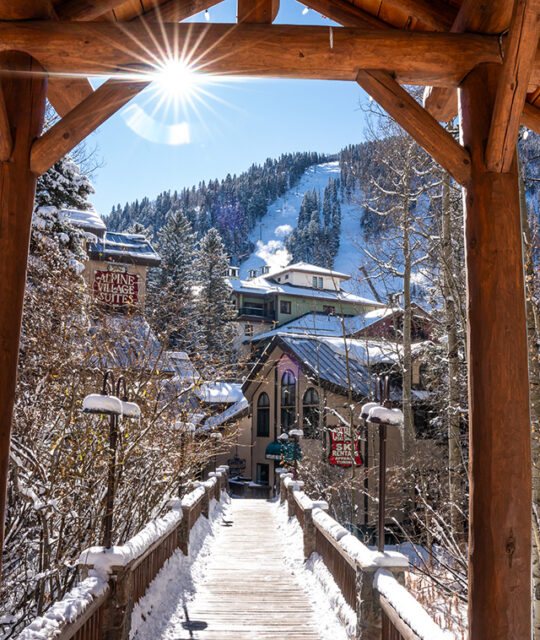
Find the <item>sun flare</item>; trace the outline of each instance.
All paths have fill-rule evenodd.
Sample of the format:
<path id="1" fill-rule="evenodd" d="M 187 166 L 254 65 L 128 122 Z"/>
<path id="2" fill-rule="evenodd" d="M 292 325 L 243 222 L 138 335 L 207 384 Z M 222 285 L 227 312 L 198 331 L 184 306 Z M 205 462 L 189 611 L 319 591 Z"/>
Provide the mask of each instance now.
<path id="1" fill-rule="evenodd" d="M 165 61 L 155 73 L 156 88 L 166 96 L 173 100 L 182 100 L 190 97 L 196 92 L 200 83 L 198 75 L 184 60 L 176 58 L 172 58 Z"/>

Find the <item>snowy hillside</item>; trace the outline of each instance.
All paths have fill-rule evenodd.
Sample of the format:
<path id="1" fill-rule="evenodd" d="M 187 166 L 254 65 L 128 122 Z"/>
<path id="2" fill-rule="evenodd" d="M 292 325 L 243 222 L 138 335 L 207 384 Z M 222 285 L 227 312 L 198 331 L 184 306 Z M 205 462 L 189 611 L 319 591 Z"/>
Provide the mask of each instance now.
<path id="1" fill-rule="evenodd" d="M 285 241 L 290 232 L 297 226 L 298 216 L 303 197 L 306 191 L 315 189 L 322 194 L 330 179 L 340 178 L 339 162 L 335 161 L 308 167 L 297 186 L 289 190 L 268 207 L 268 212 L 257 226 L 250 234 L 249 238 L 256 247 L 251 256 L 240 265 L 240 278 L 247 278 L 250 269 L 258 269 L 266 263 L 272 270 L 286 266 L 291 259 L 285 247 Z M 350 292 L 373 299 L 373 294 L 358 271 L 358 267 L 362 260 L 362 235 L 360 227 L 361 210 L 359 205 L 341 201 L 342 216 L 339 252 L 335 259 L 334 270 L 352 275 L 351 280 L 344 283 L 343 288 Z"/>

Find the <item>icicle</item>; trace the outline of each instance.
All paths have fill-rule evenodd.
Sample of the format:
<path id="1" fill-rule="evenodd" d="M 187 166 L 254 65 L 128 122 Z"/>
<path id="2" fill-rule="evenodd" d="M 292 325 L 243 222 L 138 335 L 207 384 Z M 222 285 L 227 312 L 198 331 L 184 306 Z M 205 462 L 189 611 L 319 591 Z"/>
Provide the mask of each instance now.
<path id="1" fill-rule="evenodd" d="M 210 15 L 208 9 L 206 9 L 205 12 L 205 17 L 206 21 L 209 21 L 210 19 Z"/>
<path id="2" fill-rule="evenodd" d="M 333 28 L 331 27 L 329 27 L 329 32 L 330 44 L 330 48 L 333 49 Z"/>
<path id="3" fill-rule="evenodd" d="M 308 7 L 304 7 L 303 12 L 302 10 L 302 15 L 306 15 L 307 14 L 309 10 Z"/>

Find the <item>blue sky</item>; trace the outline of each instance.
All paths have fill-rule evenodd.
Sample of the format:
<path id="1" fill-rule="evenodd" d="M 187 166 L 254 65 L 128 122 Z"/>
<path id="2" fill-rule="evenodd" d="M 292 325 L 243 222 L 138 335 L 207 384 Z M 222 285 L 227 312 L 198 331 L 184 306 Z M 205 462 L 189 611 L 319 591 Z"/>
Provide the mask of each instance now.
<path id="1" fill-rule="evenodd" d="M 364 139 L 364 116 L 358 105 L 366 97 L 356 83 L 320 81 L 237 79 L 202 87 L 214 97 L 204 98 L 209 107 L 199 106 L 200 119 L 189 106 L 176 115 L 162 107 L 154 112 L 158 99 L 155 92 L 142 94 L 98 129 L 88 140 L 89 147 L 96 146 L 98 156 L 104 164 L 91 176 L 96 192 L 92 200 L 99 214 L 107 214 L 113 205 L 148 196 L 152 198 L 165 189 L 173 190 L 243 171 L 251 165 L 285 152 L 302 151 L 335 152 L 344 146 Z M 303 13 L 304 6 L 293 0 L 282 0 L 276 23 L 334 25 L 314 11 Z M 211 22 L 235 22 L 236 1 L 226 0 L 209 10 Z M 174 145 L 164 143 L 172 126 L 185 121 L 189 130 L 189 143 Z M 139 115 L 139 125 L 128 127 L 135 109 Z M 204 13 L 193 17 L 192 21 L 205 21 Z M 149 141 L 146 136 L 162 142 Z"/>

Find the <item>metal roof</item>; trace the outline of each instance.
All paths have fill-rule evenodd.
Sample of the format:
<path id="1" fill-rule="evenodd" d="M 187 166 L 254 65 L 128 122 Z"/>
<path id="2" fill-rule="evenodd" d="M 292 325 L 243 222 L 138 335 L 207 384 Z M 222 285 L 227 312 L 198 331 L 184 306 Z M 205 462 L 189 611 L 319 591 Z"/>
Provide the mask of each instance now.
<path id="1" fill-rule="evenodd" d="M 159 255 L 154 250 L 150 243 L 144 236 L 136 234 L 130 234 L 107 231 L 103 238 L 97 238 L 93 241 L 88 243 L 88 254 L 91 259 L 133 264 L 145 266 L 159 266 L 161 259 Z"/>

